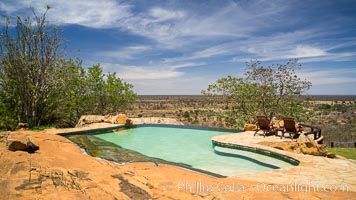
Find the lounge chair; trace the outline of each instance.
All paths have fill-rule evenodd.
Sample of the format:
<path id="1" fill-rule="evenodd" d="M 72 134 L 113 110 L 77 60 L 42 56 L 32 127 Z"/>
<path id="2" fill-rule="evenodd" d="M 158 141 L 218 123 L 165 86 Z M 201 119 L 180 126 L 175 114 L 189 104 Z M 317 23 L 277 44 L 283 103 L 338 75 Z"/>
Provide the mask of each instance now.
<path id="1" fill-rule="evenodd" d="M 298 138 L 300 133 L 301 133 L 303 129 L 300 127 L 296 127 L 296 122 L 295 124 L 294 118 L 285 118 L 283 119 L 284 123 L 284 129 L 282 133 L 282 138 L 283 138 L 285 133 L 289 133 L 289 136 L 292 140 Z"/>
<path id="2" fill-rule="evenodd" d="M 265 137 L 267 133 L 270 133 L 272 131 L 273 127 L 270 123 L 270 121 L 266 118 L 268 117 L 262 116 L 258 116 L 257 119 L 257 129 L 254 134 L 254 137 L 257 133 L 257 132 L 262 130 L 263 132 L 263 136 Z"/>

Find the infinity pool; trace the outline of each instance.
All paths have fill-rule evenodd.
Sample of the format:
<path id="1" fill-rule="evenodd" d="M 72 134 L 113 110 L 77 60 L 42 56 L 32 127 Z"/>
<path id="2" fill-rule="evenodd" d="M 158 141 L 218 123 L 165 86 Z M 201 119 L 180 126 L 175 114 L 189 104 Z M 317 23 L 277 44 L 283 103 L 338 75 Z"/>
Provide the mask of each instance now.
<path id="1" fill-rule="evenodd" d="M 226 149 L 219 147 L 213 147 L 211 139 L 213 136 L 227 134 L 229 134 L 225 132 L 179 128 L 155 127 L 140 127 L 131 129 L 108 133 L 94 135 L 93 136 L 120 146 L 123 148 L 135 151 L 148 156 L 178 163 L 182 163 L 190 165 L 194 168 L 222 175 L 227 176 L 235 176 L 243 174 L 254 173 L 274 169 L 293 166 L 290 164 L 278 159 L 251 152 L 238 150 Z M 223 155 L 217 153 L 216 151 L 223 152 Z"/>

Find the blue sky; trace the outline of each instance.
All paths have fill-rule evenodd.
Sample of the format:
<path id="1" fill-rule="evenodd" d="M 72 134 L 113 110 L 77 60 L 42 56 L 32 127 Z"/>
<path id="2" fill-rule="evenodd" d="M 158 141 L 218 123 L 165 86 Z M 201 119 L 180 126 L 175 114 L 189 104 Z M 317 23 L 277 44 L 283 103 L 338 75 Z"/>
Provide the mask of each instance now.
<path id="1" fill-rule="evenodd" d="M 47 16 L 49 23 L 62 27 L 69 57 L 78 56 L 84 60 L 85 67 L 99 62 L 106 72 L 115 72 L 126 81 L 134 84 L 134 90 L 139 94 L 197 94 L 219 78 L 230 75 L 243 77 L 246 66 L 244 62 L 259 59 L 264 66 L 273 63 L 285 63 L 292 58 L 298 58 L 303 67 L 298 75 L 314 83 L 308 94 L 356 94 L 356 0 L 244 0 L 174 0 L 151 0 L 147 1 L 135 0 L 128 1 L 108 0 L 73 0 L 69 1 L 41 0 L 0 0 L 1 26 L 5 21 L 5 16 L 31 16 L 31 7 L 41 14 L 48 4 L 52 7 Z"/>

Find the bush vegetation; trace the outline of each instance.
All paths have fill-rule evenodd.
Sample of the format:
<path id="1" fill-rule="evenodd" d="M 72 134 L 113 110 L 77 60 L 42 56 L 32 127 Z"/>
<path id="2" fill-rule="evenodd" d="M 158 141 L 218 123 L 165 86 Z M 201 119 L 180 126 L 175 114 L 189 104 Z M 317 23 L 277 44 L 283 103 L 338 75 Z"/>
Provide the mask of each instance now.
<path id="1" fill-rule="evenodd" d="M 8 18 L 2 31 L 0 37 L 0 128 L 11 129 L 15 128 L 18 122 L 28 123 L 30 127 L 52 124 L 60 126 L 73 126 L 82 114 L 104 114 L 117 112 L 126 110 L 136 98 L 136 94 L 132 91 L 133 85 L 124 82 L 114 73 L 104 74 L 102 67 L 98 64 L 92 66 L 85 70 L 82 66 L 82 60 L 76 58 L 66 59 L 65 54 L 64 41 L 61 30 L 54 26 L 49 25 L 46 20 L 46 16 L 47 12 L 51 8 L 47 7 L 47 10 L 42 16 L 37 16 L 35 12 L 33 18 L 28 17 L 26 18 L 17 17 L 14 25 L 10 24 L 14 22 Z"/>
<path id="2" fill-rule="evenodd" d="M 212 96 L 221 95 L 226 103 L 225 110 L 221 114 L 225 121 L 228 125 L 238 127 L 247 122 L 251 122 L 259 115 L 270 117 L 270 113 L 274 113 L 274 115 L 281 118 L 286 116 L 293 117 L 299 120 L 303 117 L 305 117 L 305 107 L 303 107 L 299 97 L 312 86 L 310 81 L 300 79 L 295 72 L 301 67 L 296 59 L 294 59 L 284 64 L 280 64 L 265 66 L 261 66 L 261 61 L 254 61 L 247 64 L 246 78 L 235 77 L 229 76 L 218 80 L 214 83 L 208 86 L 207 90 L 203 90 L 202 93 L 207 96 Z"/>

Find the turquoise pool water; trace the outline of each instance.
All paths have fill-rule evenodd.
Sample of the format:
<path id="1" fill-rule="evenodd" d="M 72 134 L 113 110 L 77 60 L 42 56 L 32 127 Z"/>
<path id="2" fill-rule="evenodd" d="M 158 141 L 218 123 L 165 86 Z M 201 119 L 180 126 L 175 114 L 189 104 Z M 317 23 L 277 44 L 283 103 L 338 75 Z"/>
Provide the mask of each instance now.
<path id="1" fill-rule="evenodd" d="M 94 136 L 118 145 L 124 148 L 136 151 L 148 156 L 163 159 L 168 161 L 187 164 L 195 168 L 207 171 L 226 176 L 235 176 L 243 174 L 254 173 L 279 168 L 293 166 L 286 162 L 270 157 L 255 153 L 244 151 L 225 149 L 221 147 L 215 147 L 217 151 L 227 153 L 223 155 L 216 153 L 212 145 L 211 137 L 218 135 L 229 134 L 225 132 L 202 130 L 177 128 L 157 127 L 139 127 L 136 128 L 115 132 L 94 135 Z"/>

